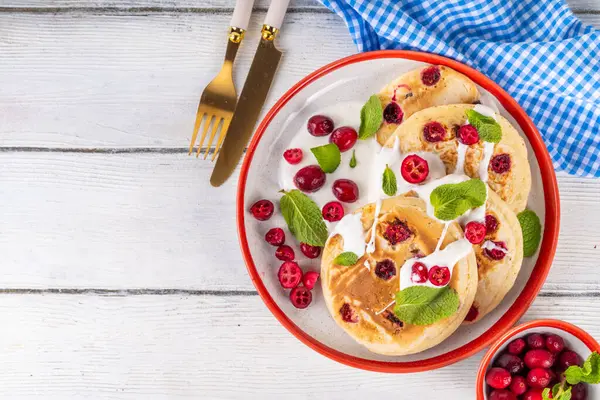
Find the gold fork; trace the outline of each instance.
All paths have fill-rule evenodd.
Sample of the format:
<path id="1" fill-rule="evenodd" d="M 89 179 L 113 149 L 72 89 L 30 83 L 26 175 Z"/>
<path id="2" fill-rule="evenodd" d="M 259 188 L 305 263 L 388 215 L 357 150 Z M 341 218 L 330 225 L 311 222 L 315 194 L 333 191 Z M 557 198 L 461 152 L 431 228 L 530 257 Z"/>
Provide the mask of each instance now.
<path id="1" fill-rule="evenodd" d="M 202 151 L 205 140 L 210 127 L 210 134 L 207 145 L 204 151 L 204 159 L 206 159 L 220 125 L 221 126 L 216 147 L 211 160 L 214 161 L 226 135 L 237 101 L 237 96 L 232 76 L 233 63 L 248 24 L 254 0 L 237 0 L 230 26 L 227 47 L 223 65 L 219 73 L 206 87 L 201 95 L 188 154 L 192 154 L 200 126 L 204 122 L 201 136 L 196 155 L 198 157 Z"/>

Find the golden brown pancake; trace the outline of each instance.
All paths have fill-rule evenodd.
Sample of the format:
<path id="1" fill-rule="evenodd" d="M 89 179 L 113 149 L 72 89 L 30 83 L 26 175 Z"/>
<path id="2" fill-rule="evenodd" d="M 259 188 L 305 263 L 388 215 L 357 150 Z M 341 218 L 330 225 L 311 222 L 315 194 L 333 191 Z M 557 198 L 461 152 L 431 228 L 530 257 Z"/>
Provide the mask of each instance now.
<path id="1" fill-rule="evenodd" d="M 460 325 L 469 310 L 474 299 L 477 285 L 477 273 L 475 256 L 472 252 L 455 264 L 449 285 L 458 293 L 460 301 L 459 309 L 453 315 L 426 326 L 409 325 L 397 319 L 390 304 L 399 290 L 399 269 L 407 259 L 428 255 L 434 251 L 444 225 L 427 216 L 424 203 L 420 198 L 400 196 L 383 201 L 376 230 L 376 244 L 374 253 L 362 256 L 355 266 L 339 266 L 333 261 L 343 250 L 343 237 L 338 234 L 332 235 L 327 242 L 323 252 L 321 274 L 324 297 L 329 310 L 334 319 L 351 337 L 375 353 L 390 355 L 403 355 L 416 353 L 437 345 L 453 333 Z M 375 204 L 369 204 L 357 212 L 362 212 L 361 221 L 368 242 L 375 212 Z M 463 236 L 460 226 L 452 222 L 442 244 L 442 249 Z M 404 240 L 391 244 L 386 229 L 391 225 L 407 230 Z M 364 263 L 368 262 L 369 268 Z"/>

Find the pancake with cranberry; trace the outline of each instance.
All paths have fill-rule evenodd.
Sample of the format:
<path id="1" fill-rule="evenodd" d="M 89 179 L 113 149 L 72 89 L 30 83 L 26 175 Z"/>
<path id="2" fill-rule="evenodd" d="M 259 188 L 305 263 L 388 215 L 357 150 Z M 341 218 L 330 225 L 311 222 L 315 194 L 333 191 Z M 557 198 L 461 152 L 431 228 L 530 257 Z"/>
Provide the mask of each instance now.
<path id="1" fill-rule="evenodd" d="M 384 111 L 384 120 L 377 133 L 377 140 L 383 146 L 399 125 L 413 114 L 419 111 L 429 107 L 447 104 L 474 103 L 479 100 L 479 93 L 475 84 L 466 76 L 450 68 L 439 65 L 432 65 L 412 70 L 402 75 L 384 87 L 378 95 Z"/>
<path id="2" fill-rule="evenodd" d="M 474 302 L 465 320 L 465 324 L 474 323 L 496 308 L 513 286 L 522 264 L 523 258 L 523 240 L 521 227 L 515 214 L 499 196 L 489 189 L 486 205 L 485 236 L 483 243 L 474 245 L 478 269 L 478 286 Z"/>
<path id="3" fill-rule="evenodd" d="M 411 325 L 398 319 L 393 311 L 393 302 L 400 286 L 400 269 L 408 259 L 429 255 L 434 251 L 443 229 L 444 225 L 429 217 L 425 211 L 425 204 L 420 198 L 400 196 L 382 201 L 376 228 L 375 249 L 371 254 L 365 254 L 352 266 L 336 265 L 335 258 L 344 251 L 344 239 L 341 234 L 332 233 L 323 250 L 321 277 L 324 296 L 329 311 L 336 322 L 354 339 L 375 353 L 390 355 L 405 355 L 420 352 L 439 344 L 458 328 L 466 316 L 474 300 L 477 284 L 477 270 L 474 252 L 470 251 L 454 265 L 449 284 L 459 295 L 459 308 L 453 315 L 426 326 Z M 369 242 L 376 209 L 375 204 L 370 204 L 357 211 L 363 231 L 365 243 Z M 442 244 L 442 249 L 463 237 L 463 232 L 456 222 L 449 226 Z"/>
<path id="4" fill-rule="evenodd" d="M 399 138 L 401 152 L 406 153 L 424 151 L 438 154 L 446 166 L 447 173 L 453 173 L 456 167 L 459 154 L 459 136 L 468 142 L 475 138 L 475 142 L 465 147 L 464 173 L 471 177 L 486 180 L 480 175 L 487 174 L 487 183 L 509 206 L 516 213 L 525 209 L 531 186 L 531 173 L 524 140 L 506 118 L 488 108 L 466 104 L 454 104 L 428 108 L 414 114 L 400 125 L 385 146 L 391 146 L 395 137 Z M 467 111 L 476 107 L 480 110 L 486 109 L 495 118 L 501 129 L 502 137 L 498 144 L 486 144 L 494 147 L 489 154 L 489 162 L 487 170 L 479 167 L 486 156 L 484 142 L 472 135 L 468 138 L 462 134 L 472 134 L 474 127 L 470 131 L 462 127 L 467 124 Z"/>

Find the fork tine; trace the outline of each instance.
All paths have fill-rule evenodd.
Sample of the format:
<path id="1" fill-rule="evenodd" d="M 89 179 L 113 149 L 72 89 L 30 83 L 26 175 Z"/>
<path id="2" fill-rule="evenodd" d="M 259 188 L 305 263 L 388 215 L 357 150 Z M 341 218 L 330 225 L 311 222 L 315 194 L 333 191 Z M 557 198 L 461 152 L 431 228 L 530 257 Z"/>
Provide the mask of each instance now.
<path id="1" fill-rule="evenodd" d="M 190 143 L 189 151 L 188 155 L 192 154 L 195 143 L 201 123 L 205 114 L 205 112 L 200 112 L 200 110 L 198 110 L 196 118 L 193 133 Z"/>
<path id="2" fill-rule="evenodd" d="M 196 157 L 198 157 L 200 154 L 203 144 L 205 140 L 208 129 L 214 117 L 213 115 L 207 115 L 207 116 L 204 123 L 202 136 L 201 137 L 199 145 L 197 151 Z"/>
<path id="3" fill-rule="evenodd" d="M 208 141 L 205 153 L 204 158 L 206 161 L 208 154 L 208 152 L 213 142 L 214 138 L 219 126 L 221 123 L 222 118 L 219 117 L 218 120 L 215 116 L 215 123 L 214 123 L 210 138 L 209 139 L 209 143 Z"/>
<path id="4" fill-rule="evenodd" d="M 211 161 L 214 161 L 218 153 L 227 133 L 229 125 L 231 121 L 231 118 L 227 118 L 229 119 L 224 119 L 223 123 L 215 150 L 212 157 Z"/>

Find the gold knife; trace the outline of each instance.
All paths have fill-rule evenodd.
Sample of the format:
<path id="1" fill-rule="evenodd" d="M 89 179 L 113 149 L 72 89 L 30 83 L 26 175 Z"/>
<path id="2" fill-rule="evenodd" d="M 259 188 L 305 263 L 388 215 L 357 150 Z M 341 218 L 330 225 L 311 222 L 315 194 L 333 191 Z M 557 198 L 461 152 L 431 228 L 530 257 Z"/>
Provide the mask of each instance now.
<path id="1" fill-rule="evenodd" d="M 274 45 L 274 40 L 279 31 L 290 0 L 272 0 L 267 13 L 261 33 L 261 39 L 253 60 L 224 141 L 219 153 L 210 181 L 213 186 L 217 187 L 223 184 L 231 175 L 235 169 L 252 134 L 259 115 L 270 88 L 282 54 Z"/>

